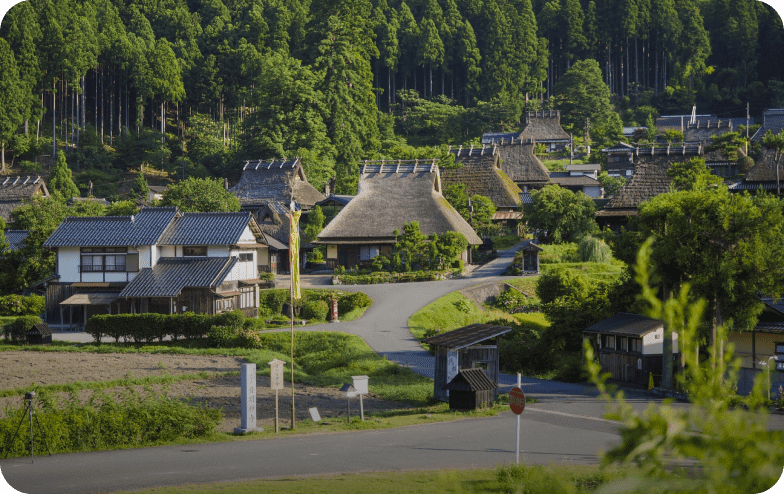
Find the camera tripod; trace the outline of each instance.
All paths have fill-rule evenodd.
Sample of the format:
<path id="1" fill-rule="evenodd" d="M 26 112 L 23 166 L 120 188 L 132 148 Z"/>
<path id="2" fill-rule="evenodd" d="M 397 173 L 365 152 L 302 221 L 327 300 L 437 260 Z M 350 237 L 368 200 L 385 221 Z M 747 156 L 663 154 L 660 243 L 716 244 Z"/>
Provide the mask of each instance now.
<path id="1" fill-rule="evenodd" d="M 25 408 L 16 430 L 12 438 L 6 443 L 5 447 L 6 453 L 4 459 L 7 458 L 10 451 L 9 447 L 17 437 L 25 419 L 25 415 L 29 416 L 30 426 L 30 451 L 31 461 L 34 461 L 34 445 L 33 422 L 33 417 L 35 417 L 35 421 L 44 443 L 51 457 L 51 452 L 48 446 L 43 428 L 41 426 L 34 408 L 33 400 L 36 396 L 35 392 L 30 392 L 25 394 L 24 400 Z"/>

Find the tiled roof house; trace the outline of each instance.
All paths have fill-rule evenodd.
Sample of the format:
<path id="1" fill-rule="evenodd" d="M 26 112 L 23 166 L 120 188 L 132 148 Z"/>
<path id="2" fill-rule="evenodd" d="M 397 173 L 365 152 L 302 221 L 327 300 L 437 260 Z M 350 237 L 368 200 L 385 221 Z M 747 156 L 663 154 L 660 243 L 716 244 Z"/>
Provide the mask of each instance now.
<path id="1" fill-rule="evenodd" d="M 24 201 L 30 200 L 36 197 L 49 197 L 49 192 L 43 180 L 40 176 L 8 176 L 0 179 L 0 217 L 3 217 L 7 223 L 10 221 L 12 211 L 22 205 Z"/>
<path id="2" fill-rule="evenodd" d="M 360 171 L 357 194 L 322 231 L 314 243 L 327 245 L 327 262 L 329 267 L 340 265 L 350 267 L 369 261 L 377 255 L 388 255 L 396 241 L 394 230 L 402 231 L 404 224 L 418 220 L 422 234 L 429 236 L 453 231 L 462 233 L 471 245 L 481 245 L 482 241 L 471 227 L 449 203 L 442 194 L 442 185 L 436 160 L 421 161 L 365 161 Z M 463 259 L 468 262 L 467 251 Z"/>
<path id="3" fill-rule="evenodd" d="M 4 234 L 5 234 L 6 239 L 9 243 L 9 247 L 5 250 L 17 250 L 24 247 L 24 242 L 30 233 L 26 230 L 5 230 Z"/>
<path id="4" fill-rule="evenodd" d="M 71 325 L 84 323 L 88 317 L 97 313 L 170 313 L 193 312 L 209 314 L 238 309 L 250 317 L 257 317 L 258 263 L 259 252 L 267 250 L 267 246 L 255 220 L 249 212 L 227 213 L 182 213 L 175 207 L 143 208 L 135 216 L 83 217 L 67 217 L 42 245 L 55 251 L 57 256 L 56 281 L 48 282 L 46 288 L 46 317 L 49 324 Z"/>
<path id="5" fill-rule="evenodd" d="M 780 133 L 784 128 L 784 109 L 768 109 L 763 112 L 763 124 L 751 138 L 752 141 L 762 141 L 769 130 L 775 135 Z"/>
<path id="6" fill-rule="evenodd" d="M 445 188 L 453 184 L 466 184 L 466 192 L 469 196 L 477 194 L 487 197 L 491 200 L 497 209 L 496 216 L 492 219 L 522 219 L 522 214 L 519 209 L 521 203 L 520 195 L 522 191 L 508 175 L 501 169 L 498 148 L 494 146 L 485 148 L 484 144 L 481 149 L 465 148 L 461 147 L 450 151 L 455 157 L 455 162 L 462 164 L 462 167 L 449 169 L 439 168 L 442 183 Z"/>
<path id="7" fill-rule="evenodd" d="M 742 180 L 736 182 L 728 185 L 730 192 L 738 192 L 746 190 L 752 193 L 761 189 L 775 193 L 779 187 L 784 188 L 784 153 L 779 153 L 778 160 L 776 151 L 763 146 L 761 156 L 757 162 Z M 778 169 L 778 179 L 777 176 L 777 167 Z"/>

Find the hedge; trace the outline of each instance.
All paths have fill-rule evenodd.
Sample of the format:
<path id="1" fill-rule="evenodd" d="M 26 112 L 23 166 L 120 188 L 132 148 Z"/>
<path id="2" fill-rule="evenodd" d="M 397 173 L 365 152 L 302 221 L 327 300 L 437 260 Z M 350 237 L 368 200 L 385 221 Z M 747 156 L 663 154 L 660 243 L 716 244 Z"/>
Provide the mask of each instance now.
<path id="1" fill-rule="evenodd" d="M 302 300 L 295 301 L 296 313 L 307 319 L 325 320 L 329 312 L 330 302 L 333 298 L 337 298 L 339 306 L 339 313 L 343 314 L 352 310 L 357 307 L 369 307 L 373 301 L 365 294 L 360 292 L 342 293 L 335 290 L 302 290 Z M 283 313 L 283 305 L 290 301 L 290 294 L 288 289 L 273 289 L 260 292 L 260 305 L 259 312 L 261 317 L 270 317 Z M 326 312 L 324 316 L 319 315 L 326 306 Z M 321 307 L 316 311 L 315 306 Z"/>
<path id="2" fill-rule="evenodd" d="M 457 273 L 450 271 L 423 271 L 403 273 L 394 273 L 376 272 L 371 274 L 357 275 L 342 274 L 333 276 L 333 285 L 351 285 L 368 284 L 391 283 L 417 282 L 422 281 L 436 281 L 450 278 L 462 271 L 458 267 Z"/>
<path id="3" fill-rule="evenodd" d="M 10 339 L 14 342 L 24 342 L 26 337 L 25 333 L 33 328 L 34 325 L 42 323 L 42 320 L 37 316 L 21 316 L 12 322 L 7 324 L 3 328 L 3 332 L 6 339 Z"/>
<path id="4" fill-rule="evenodd" d="M 22 316 L 26 315 L 33 316 L 37 316 L 43 313 L 45 309 L 45 297 L 37 295 L 32 295 L 26 296 L 11 294 L 12 295 L 0 296 L 0 316 Z"/>
<path id="5" fill-rule="evenodd" d="M 167 336 L 175 340 L 180 337 L 188 339 L 197 339 L 206 338 L 213 326 L 224 326 L 237 329 L 243 325 L 244 317 L 240 311 L 235 311 L 216 315 L 202 315 L 189 312 L 182 314 L 159 314 L 155 313 L 139 314 L 98 315 L 89 318 L 85 326 L 85 332 L 89 333 L 99 344 L 104 337 L 112 337 L 118 343 L 121 337 L 125 341 L 142 342 L 162 341 Z"/>

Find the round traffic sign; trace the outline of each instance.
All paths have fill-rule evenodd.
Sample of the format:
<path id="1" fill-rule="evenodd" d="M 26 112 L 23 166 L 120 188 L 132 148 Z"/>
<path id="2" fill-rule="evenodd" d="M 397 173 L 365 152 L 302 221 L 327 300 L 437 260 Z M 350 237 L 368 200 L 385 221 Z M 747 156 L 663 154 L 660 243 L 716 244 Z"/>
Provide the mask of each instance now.
<path id="1" fill-rule="evenodd" d="M 518 415 L 522 413 L 525 407 L 525 396 L 522 390 L 518 387 L 513 387 L 509 394 L 509 404 L 511 409 L 514 413 Z"/>

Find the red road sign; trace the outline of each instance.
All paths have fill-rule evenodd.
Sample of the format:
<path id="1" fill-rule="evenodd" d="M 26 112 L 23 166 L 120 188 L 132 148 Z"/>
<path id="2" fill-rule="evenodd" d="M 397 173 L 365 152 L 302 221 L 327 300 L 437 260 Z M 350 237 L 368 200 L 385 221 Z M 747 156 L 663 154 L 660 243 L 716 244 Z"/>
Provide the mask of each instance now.
<path id="1" fill-rule="evenodd" d="M 509 394 L 509 404 L 511 409 L 514 413 L 518 415 L 522 413 L 525 407 L 525 396 L 522 390 L 517 387 L 513 387 Z"/>

